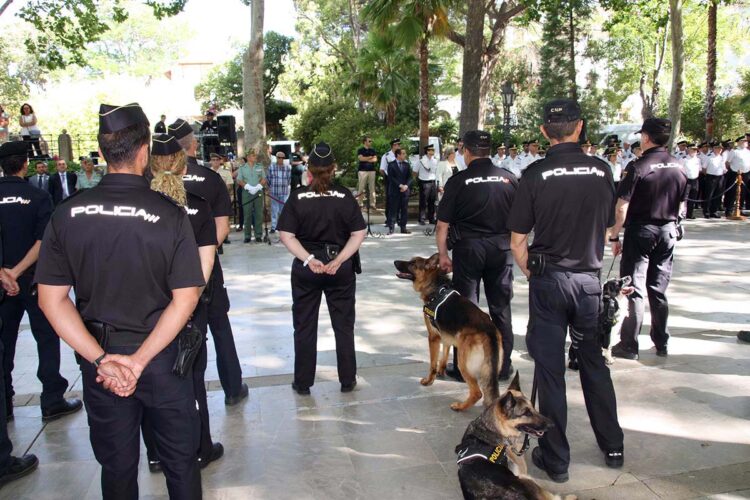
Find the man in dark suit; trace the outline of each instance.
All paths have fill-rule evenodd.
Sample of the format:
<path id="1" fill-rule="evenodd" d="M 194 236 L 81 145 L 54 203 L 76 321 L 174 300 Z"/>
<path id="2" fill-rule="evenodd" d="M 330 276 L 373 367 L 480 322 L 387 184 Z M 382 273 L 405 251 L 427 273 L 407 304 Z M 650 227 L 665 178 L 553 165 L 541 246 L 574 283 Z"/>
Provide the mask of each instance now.
<path id="1" fill-rule="evenodd" d="M 49 191 L 49 179 L 50 177 L 47 173 L 47 169 L 48 167 L 46 161 L 37 161 L 35 166 L 36 168 L 36 174 L 32 176 L 27 177 L 26 180 L 33 186 L 44 191 Z"/>
<path id="2" fill-rule="evenodd" d="M 67 172 L 67 165 L 66 161 L 62 159 L 58 159 L 56 162 L 57 173 L 49 177 L 49 191 L 52 197 L 54 206 L 57 206 L 60 202 L 76 192 L 77 175 L 73 172 Z"/>
<path id="3" fill-rule="evenodd" d="M 395 152 L 396 160 L 388 164 L 388 169 L 387 182 L 389 183 L 388 190 L 388 203 L 390 211 L 390 224 L 388 234 L 393 234 L 394 230 L 394 222 L 398 221 L 402 234 L 411 234 L 406 228 L 409 196 L 413 180 L 411 174 L 412 170 L 410 165 L 406 159 L 406 149 L 397 149 Z"/>

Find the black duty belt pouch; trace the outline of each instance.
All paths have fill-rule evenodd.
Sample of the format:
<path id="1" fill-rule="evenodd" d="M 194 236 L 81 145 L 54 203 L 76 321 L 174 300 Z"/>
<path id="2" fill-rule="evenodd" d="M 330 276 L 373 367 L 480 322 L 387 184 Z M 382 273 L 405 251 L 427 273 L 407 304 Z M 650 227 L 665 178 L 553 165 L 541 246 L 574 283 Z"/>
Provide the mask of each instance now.
<path id="1" fill-rule="evenodd" d="M 450 224 L 448 230 L 447 246 L 448 250 L 452 250 L 461 239 L 461 234 L 457 226 L 453 224 Z"/>
<path id="2" fill-rule="evenodd" d="M 212 294 L 214 286 L 214 273 L 211 273 L 204 289 L 199 299 L 202 303 L 207 304 L 211 303 Z"/>
<path id="3" fill-rule="evenodd" d="M 341 249 L 340 245 L 325 243 L 307 244 L 306 246 L 303 242 L 303 246 L 310 249 L 315 258 L 326 264 L 335 259 L 338 255 Z"/>
<path id="4" fill-rule="evenodd" d="M 527 267 L 531 275 L 536 277 L 540 276 L 544 273 L 546 266 L 546 255 L 542 254 L 528 253 Z"/>
<path id="5" fill-rule="evenodd" d="M 85 327 L 101 347 L 106 351 L 109 346 L 110 335 L 113 329 L 110 326 L 98 321 L 86 320 L 84 322 Z"/>
<path id="6" fill-rule="evenodd" d="M 178 335 L 177 339 L 178 345 L 178 351 L 176 359 L 172 369 L 173 374 L 181 378 L 185 378 L 190 373 L 195 360 L 203 342 L 203 334 L 191 319 Z"/>
<path id="7" fill-rule="evenodd" d="M 351 258 L 353 267 L 353 271 L 357 274 L 362 274 L 361 259 L 360 254 L 358 250 Z"/>

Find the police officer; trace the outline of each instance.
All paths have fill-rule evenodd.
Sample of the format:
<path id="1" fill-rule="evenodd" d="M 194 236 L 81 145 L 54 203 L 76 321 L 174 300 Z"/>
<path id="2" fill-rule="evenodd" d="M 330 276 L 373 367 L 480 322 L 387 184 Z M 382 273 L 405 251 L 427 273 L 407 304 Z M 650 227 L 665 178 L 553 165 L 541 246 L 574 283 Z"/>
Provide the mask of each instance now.
<path id="1" fill-rule="evenodd" d="M 207 201 L 186 191 L 182 179 L 186 166 L 186 155 L 174 137 L 163 134 L 153 138 L 149 168 L 152 177 L 151 188 L 170 197 L 179 203 L 186 211 L 198 247 L 204 280 L 209 281 L 216 255 L 217 242 L 214 218 Z M 205 300 L 200 300 L 192 315 L 192 321 L 202 334 L 202 342 L 194 362 L 192 373 L 193 386 L 199 411 L 200 423 L 200 446 L 198 452 L 198 459 L 202 468 L 223 455 L 224 449 L 221 443 L 212 441 L 205 383 L 205 372 L 207 365 L 207 348 L 206 344 L 207 322 L 207 309 Z M 162 469 L 152 429 L 147 419 L 143 420 L 143 438 L 146 445 L 150 472 L 158 472 Z"/>
<path id="2" fill-rule="evenodd" d="M 332 184 L 332 179 L 336 164 L 330 147 L 324 143 L 315 145 L 307 160 L 312 177 L 312 183 L 291 193 L 278 221 L 281 241 L 295 258 L 292 265 L 292 287 L 295 361 L 293 389 L 300 395 L 310 394 L 310 388 L 314 383 L 316 366 L 318 317 L 322 292 L 325 294 L 335 336 L 338 374 L 342 392 L 351 392 L 356 385 L 356 363 L 354 337 L 356 273 L 360 272 L 358 250 L 366 234 L 366 225 L 357 202 L 349 190 Z"/>
<path id="3" fill-rule="evenodd" d="M 55 211 L 45 232 L 36 274 L 40 306 L 57 332 L 80 356 L 83 390 L 93 451 L 102 468 L 101 486 L 103 499 L 138 499 L 139 427 L 144 416 L 154 429 L 170 498 L 201 499 L 201 480 L 197 457 L 199 421 L 191 377 L 181 378 L 171 372 L 178 353 L 176 337 L 183 328 L 197 304 L 204 281 L 194 235 L 184 209 L 168 198 L 151 190 L 143 175 L 149 159 L 150 130 L 148 120 L 137 103 L 119 107 L 100 105 L 98 145 L 108 165 L 108 173 L 98 186 L 65 200 Z M 70 287 L 75 287 L 77 306 L 69 298 Z"/>
<path id="4" fill-rule="evenodd" d="M 381 157 L 380 168 L 381 174 L 383 177 L 384 184 L 385 204 L 385 226 L 390 228 L 393 224 L 391 217 L 390 197 L 388 177 L 388 165 L 396 160 L 396 151 L 400 149 L 400 139 L 397 138 L 390 141 L 390 145 L 391 149 Z"/>
<path id="5" fill-rule="evenodd" d="M 48 193 L 24 181 L 28 166 L 26 155 L 26 143 L 18 141 L 3 144 L 0 148 L 0 160 L 5 175 L 0 181 L 0 238 L 2 242 L 2 267 L 0 271 L 4 283 L 10 283 L 13 289 L 0 304 L 0 338 L 5 350 L 2 366 L 4 373 L 6 404 L 0 411 L 4 411 L 9 421 L 13 419 L 13 391 L 12 375 L 16 345 L 21 320 L 25 311 L 28 315 L 32 332 L 37 345 L 39 359 L 37 375 L 42 384 L 41 409 L 43 420 L 52 420 L 82 409 L 82 401 L 75 399 L 67 400 L 63 397 L 69 383 L 60 373 L 60 341 L 39 307 L 37 297 L 32 290 L 33 273 L 38 259 L 42 236 L 52 211 L 52 202 Z"/>
<path id="6" fill-rule="evenodd" d="M 618 421 L 614 388 L 602 354 L 598 333 L 598 314 L 601 295 L 600 275 L 606 230 L 614 221 L 612 212 L 614 191 L 611 169 L 604 161 L 584 154 L 578 142 L 583 126 L 579 104 L 567 98 L 545 103 L 541 131 L 551 144 L 545 158 L 527 168 L 519 185 L 508 222 L 512 235 L 512 250 L 517 263 L 529 280 L 529 304 L 530 314 L 527 337 L 529 353 L 535 361 L 535 382 L 538 387 L 540 412 L 555 424 L 547 431 L 532 454 L 533 463 L 557 482 L 567 482 L 570 459 L 570 447 L 566 436 L 567 412 L 565 381 L 565 341 L 568 328 L 578 347 L 581 383 L 589 417 L 598 445 L 605 455 L 605 462 L 610 467 L 621 467 L 623 463 L 623 434 Z M 528 248 L 528 234 L 534 230 L 533 244 Z"/>
<path id="7" fill-rule="evenodd" d="M 688 179 L 679 160 L 667 152 L 666 148 L 672 128 L 670 120 L 655 118 L 645 120 L 640 131 L 644 152 L 642 157 L 628 166 L 617 193 L 616 223 L 609 233 L 614 256 L 621 254 L 620 276 L 631 276 L 635 291 L 628 296 L 628 314 L 623 323 L 620 334 L 622 340 L 612 348 L 612 356 L 634 360 L 638 360 L 638 339 L 644 315 L 644 297 L 648 296 L 651 315 L 651 329 L 650 334 L 658 356 L 667 356 L 667 346 L 669 335 L 667 325 L 668 305 L 665 293 L 671 277 L 674 246 L 679 233 L 678 219 L 685 214 L 685 204 L 689 191 Z M 620 241 L 619 232 L 625 226 L 624 241 Z"/>
<path id="8" fill-rule="evenodd" d="M 467 132 L 463 138 L 465 159 L 468 168 L 452 176 L 446 184 L 444 195 L 439 206 L 436 236 L 441 268 L 447 272 L 453 271 L 453 281 L 456 291 L 476 304 L 479 298 L 479 285 L 483 281 L 490 314 L 493 322 L 501 333 L 504 357 L 499 375 L 503 380 L 509 378 L 512 371 L 511 356 L 513 345 L 513 335 L 510 304 L 513 294 L 513 262 L 510 250 L 510 233 L 506 224 L 517 185 L 516 177 L 506 170 L 495 167 L 489 157 L 491 149 L 491 136 L 487 132 L 477 130 Z M 452 261 L 448 254 L 449 231 L 452 235 Z M 448 374 L 455 377 L 457 365 L 454 352 L 454 363 Z"/>
<path id="9" fill-rule="evenodd" d="M 228 316 L 230 305 L 228 296 L 224 283 L 223 272 L 218 255 L 214 262 L 214 268 L 212 273 L 208 306 L 208 324 L 213 337 L 217 360 L 217 365 L 220 381 L 225 394 L 225 405 L 234 405 L 248 396 L 248 387 L 242 380 L 242 373 Z M 229 217 L 232 213 L 231 201 L 225 184 L 220 175 L 211 169 L 198 164 L 196 157 L 198 144 L 190 125 L 182 119 L 178 119 L 168 127 L 168 134 L 175 138 L 187 154 L 187 169 L 183 179 L 186 190 L 208 201 L 215 221 L 218 242 L 224 242 L 229 234 Z"/>
<path id="10" fill-rule="evenodd" d="M 438 160 L 435 156 L 434 146 L 428 144 L 424 149 L 424 154 L 414 167 L 416 170 L 419 187 L 419 225 L 425 225 L 427 220 L 431 224 L 435 224 L 435 206 L 437 195 L 436 175 L 438 168 Z"/>

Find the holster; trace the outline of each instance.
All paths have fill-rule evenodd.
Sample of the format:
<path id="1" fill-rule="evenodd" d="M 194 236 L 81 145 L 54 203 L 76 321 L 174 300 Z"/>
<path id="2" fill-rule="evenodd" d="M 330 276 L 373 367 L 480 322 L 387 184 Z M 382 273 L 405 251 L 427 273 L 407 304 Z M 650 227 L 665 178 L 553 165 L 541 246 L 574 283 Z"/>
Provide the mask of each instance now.
<path id="1" fill-rule="evenodd" d="M 177 339 L 178 345 L 178 353 L 172 369 L 173 374 L 181 378 L 185 378 L 191 371 L 193 365 L 204 339 L 202 333 L 191 319 L 178 335 Z"/>
<path id="2" fill-rule="evenodd" d="M 303 244 L 303 246 L 310 248 L 311 253 L 315 256 L 315 258 L 326 264 L 335 259 L 338 255 L 341 249 L 340 245 L 325 243 L 319 243 L 317 244 Z"/>
<path id="3" fill-rule="evenodd" d="M 101 347 L 106 351 L 109 346 L 110 335 L 112 331 L 112 327 L 99 321 L 89 320 L 84 320 L 85 327 Z"/>
<path id="4" fill-rule="evenodd" d="M 211 301 L 213 289 L 214 276 L 213 272 L 212 272 L 200 297 L 200 301 L 205 304 L 209 304 Z"/>
<path id="5" fill-rule="evenodd" d="M 540 276 L 544 273 L 546 266 L 546 255 L 542 254 L 529 253 L 527 263 L 527 267 L 529 271 L 532 276 Z"/>
<path id="6" fill-rule="evenodd" d="M 359 251 L 358 251 L 351 257 L 354 272 L 357 274 L 361 274 L 362 272 L 361 259 Z"/>
<path id="7" fill-rule="evenodd" d="M 447 246 L 448 250 L 452 250 L 461 239 L 461 235 L 460 231 L 456 225 L 450 224 L 448 229 L 447 242 Z"/>

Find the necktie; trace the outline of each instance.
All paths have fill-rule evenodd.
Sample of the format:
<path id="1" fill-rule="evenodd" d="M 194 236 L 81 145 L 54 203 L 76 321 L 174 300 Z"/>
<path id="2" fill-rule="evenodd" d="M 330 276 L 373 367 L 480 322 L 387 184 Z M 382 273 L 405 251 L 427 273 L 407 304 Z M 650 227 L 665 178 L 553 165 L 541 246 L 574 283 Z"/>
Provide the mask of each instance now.
<path id="1" fill-rule="evenodd" d="M 42 189 L 42 176 L 40 175 L 38 175 L 38 188 L 41 189 Z"/>
<path id="2" fill-rule="evenodd" d="M 63 198 L 67 198 L 69 195 L 68 188 L 66 180 L 66 175 L 63 171 L 63 173 L 61 173 L 61 181 L 63 192 Z"/>

